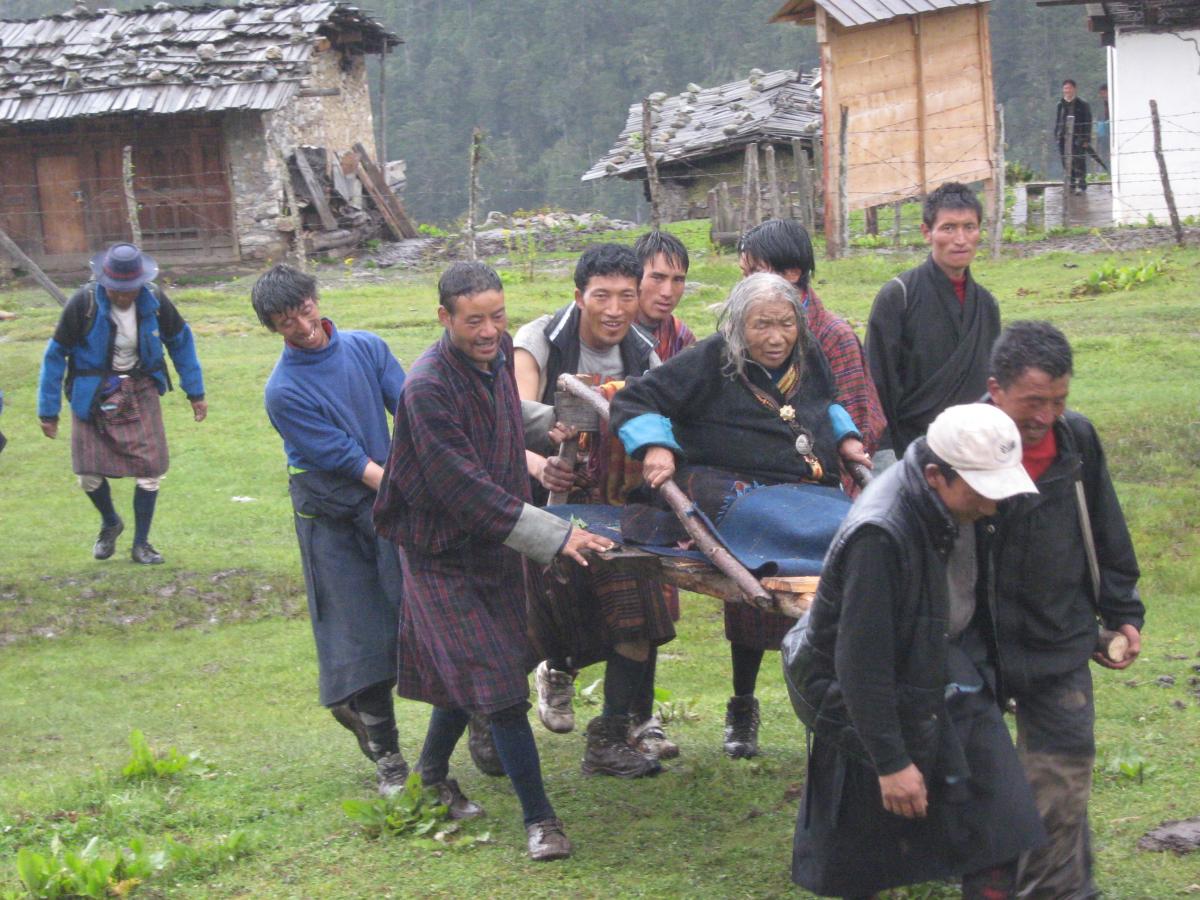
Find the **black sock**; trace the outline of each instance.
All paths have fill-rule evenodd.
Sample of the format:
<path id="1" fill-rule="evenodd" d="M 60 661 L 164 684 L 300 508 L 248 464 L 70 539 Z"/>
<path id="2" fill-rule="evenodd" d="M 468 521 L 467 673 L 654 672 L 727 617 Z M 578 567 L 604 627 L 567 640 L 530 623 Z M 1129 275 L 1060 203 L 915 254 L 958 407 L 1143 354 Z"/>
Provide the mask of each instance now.
<path id="1" fill-rule="evenodd" d="M 154 514 L 158 491 L 147 491 L 140 487 L 135 488 L 133 504 L 135 517 L 135 531 L 133 544 L 143 544 L 148 542 L 148 537 Z"/>
<path id="2" fill-rule="evenodd" d="M 629 711 L 641 685 L 646 663 L 623 656 L 615 651 L 608 655 L 604 680 L 604 695 L 603 716 L 627 715 Z"/>
<path id="3" fill-rule="evenodd" d="M 376 758 L 386 755 L 399 752 L 398 731 L 394 711 L 394 703 L 392 693 L 393 682 L 385 681 L 368 687 L 360 691 L 351 698 L 350 704 L 358 714 L 365 727 L 372 755 Z"/>
<path id="4" fill-rule="evenodd" d="M 568 657 L 548 657 L 546 660 L 547 667 L 557 671 L 568 672 L 572 671 Z"/>
<path id="5" fill-rule="evenodd" d="M 522 706 L 509 708 L 489 717 L 493 739 L 500 759 L 522 806 L 525 826 L 554 817 L 555 812 L 545 792 L 537 747 L 525 710 Z"/>
<path id="6" fill-rule="evenodd" d="M 651 717 L 654 711 L 654 690 L 656 674 L 657 647 L 652 647 L 644 666 L 642 681 L 632 702 L 631 711 L 635 721 L 640 724 Z"/>
<path id="7" fill-rule="evenodd" d="M 110 485 L 107 479 L 102 479 L 100 486 L 94 490 L 85 493 L 102 516 L 102 527 L 110 527 L 116 525 L 119 520 L 112 501 Z"/>
<path id="8" fill-rule="evenodd" d="M 765 651 L 742 645 L 731 643 L 731 655 L 733 678 L 733 692 L 735 696 L 754 695 L 757 677 Z"/>
<path id="9" fill-rule="evenodd" d="M 470 716 L 466 711 L 456 707 L 435 707 L 432 712 L 423 748 L 417 765 L 421 772 L 423 783 L 429 785 L 446 780 L 449 772 L 449 761 L 452 753 L 468 724 Z"/>

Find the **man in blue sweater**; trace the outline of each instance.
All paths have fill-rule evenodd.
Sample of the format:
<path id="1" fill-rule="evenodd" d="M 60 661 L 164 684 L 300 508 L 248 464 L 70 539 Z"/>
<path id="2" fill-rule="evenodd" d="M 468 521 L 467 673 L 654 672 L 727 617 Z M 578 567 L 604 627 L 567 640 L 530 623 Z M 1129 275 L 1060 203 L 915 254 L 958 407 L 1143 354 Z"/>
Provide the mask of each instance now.
<path id="1" fill-rule="evenodd" d="M 379 789 L 384 796 L 402 789 L 409 768 L 400 751 L 392 695 L 397 670 L 396 643 L 403 579 L 395 545 L 376 536 L 371 512 L 391 444 L 387 413 L 395 410 L 406 374 L 381 337 L 362 331 L 340 331 L 319 312 L 316 280 L 293 268 L 279 264 L 258 279 L 251 293 L 252 303 L 259 321 L 284 339 L 284 350 L 268 381 L 264 398 L 269 419 L 283 439 L 290 478 L 289 484 L 318 658 L 320 700 L 341 724 L 354 732 L 364 753 L 376 764 Z"/>

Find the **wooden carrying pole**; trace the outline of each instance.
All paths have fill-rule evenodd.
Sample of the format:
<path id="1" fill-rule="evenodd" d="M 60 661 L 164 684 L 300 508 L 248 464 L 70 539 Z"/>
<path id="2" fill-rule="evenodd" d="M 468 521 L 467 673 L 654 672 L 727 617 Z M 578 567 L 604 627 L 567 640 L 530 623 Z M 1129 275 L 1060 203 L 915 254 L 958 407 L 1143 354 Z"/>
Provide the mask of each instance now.
<path id="1" fill-rule="evenodd" d="M 643 153 L 646 166 L 651 208 L 651 228 L 658 231 L 661 223 L 660 206 L 660 185 L 658 177 L 657 162 L 654 156 L 652 144 L 653 118 L 652 102 L 648 99 L 644 99 L 642 103 L 642 121 Z"/>
<path id="2" fill-rule="evenodd" d="M 36 263 L 22 251 L 16 243 L 9 237 L 7 233 L 0 229 L 0 247 L 22 268 L 28 271 L 37 282 L 41 286 L 62 306 L 66 305 L 67 297 Z"/>
<path id="3" fill-rule="evenodd" d="M 1162 148 L 1159 114 L 1156 100 L 1151 99 L 1149 103 L 1152 123 L 1154 151 L 1159 171 L 1168 212 L 1178 245 L 1183 247 L 1184 241 L 1182 227 L 1168 175 L 1165 159 Z"/>
<path id="4" fill-rule="evenodd" d="M 1066 116 L 1063 150 L 1063 168 L 1064 166 L 1062 197 L 1061 224 L 1065 227 L 1070 225 L 1071 187 L 1072 174 L 1075 161 L 1073 144 L 1075 119 L 1074 115 Z"/>
<path id="5" fill-rule="evenodd" d="M 124 194 L 126 202 L 128 218 L 131 232 L 131 242 L 140 248 L 142 243 L 142 236 L 137 203 L 134 188 L 133 177 L 134 171 L 131 146 L 127 145 L 123 147 L 123 162 L 122 166 Z"/>
<path id="6" fill-rule="evenodd" d="M 776 609 L 776 604 L 772 596 L 754 576 L 724 548 L 699 517 L 695 505 L 671 479 L 658 489 L 661 494 L 699 548 L 718 570 L 730 578 L 749 602 L 763 609 Z M 559 377 L 558 388 L 582 399 L 592 406 L 606 422 L 609 418 L 609 404 L 600 393 L 572 375 L 564 374 Z"/>

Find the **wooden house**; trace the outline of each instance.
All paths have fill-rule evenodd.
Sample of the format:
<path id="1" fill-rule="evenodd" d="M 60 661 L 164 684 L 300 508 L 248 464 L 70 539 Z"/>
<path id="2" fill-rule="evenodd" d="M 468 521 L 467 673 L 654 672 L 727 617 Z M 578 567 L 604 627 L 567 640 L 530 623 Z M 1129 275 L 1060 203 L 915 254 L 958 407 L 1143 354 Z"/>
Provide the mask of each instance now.
<path id="1" fill-rule="evenodd" d="M 672 97 L 660 92 L 651 96 L 653 119 L 651 150 L 657 163 L 660 186 L 660 214 L 662 222 L 709 217 L 708 193 L 724 181 L 733 195 L 740 197 L 746 147 L 774 147 L 781 191 L 787 194 L 794 177 L 797 150 L 807 167 L 821 138 L 821 100 L 818 73 L 781 70 L 765 73 L 756 69 L 745 79 L 708 88 L 690 85 L 687 91 Z M 647 172 L 642 140 L 643 108 L 641 101 L 629 107 L 626 123 L 614 146 L 581 177 L 585 181 L 609 177 L 647 181 Z"/>
<path id="2" fill-rule="evenodd" d="M 1151 216 L 1160 223 L 1167 222 L 1167 207 L 1155 153 L 1149 103 L 1155 99 L 1160 117 L 1161 147 L 1179 217 L 1200 215 L 1200 97 L 1200 3 L 1195 0 L 1106 0 L 1102 3 L 1079 0 L 1042 0 L 1039 5 L 1083 5 L 1089 30 L 1097 33 L 1108 50 L 1107 62 L 1110 110 L 1110 166 L 1112 181 L 1113 222 L 1138 225 Z M 1094 120 L 1098 117 L 1097 100 L 1089 95 Z"/>
<path id="3" fill-rule="evenodd" d="M 331 167 L 357 143 L 375 146 L 364 54 L 383 54 L 400 41 L 362 11 L 339 0 L 300 2 L 243 2 L 235 6 L 175 7 L 163 2 L 131 13 L 85 9 L 30 21 L 0 21 L 0 225 L 29 256 L 46 266 L 78 268 L 88 254 L 132 235 L 123 151 L 131 147 L 133 189 L 143 247 L 166 259 L 208 261 L 278 256 L 289 245 L 292 216 L 284 217 L 283 159 L 304 143 L 324 148 Z"/>
<path id="4" fill-rule="evenodd" d="M 840 149 L 840 108 L 847 107 L 847 189 L 849 210 L 865 209 L 926 194 L 946 181 L 986 182 L 989 190 L 993 176 L 995 116 L 987 0 L 787 0 L 771 20 L 815 25 L 821 60 L 825 138 L 826 236 L 837 235 L 839 226 L 837 178 Z"/>

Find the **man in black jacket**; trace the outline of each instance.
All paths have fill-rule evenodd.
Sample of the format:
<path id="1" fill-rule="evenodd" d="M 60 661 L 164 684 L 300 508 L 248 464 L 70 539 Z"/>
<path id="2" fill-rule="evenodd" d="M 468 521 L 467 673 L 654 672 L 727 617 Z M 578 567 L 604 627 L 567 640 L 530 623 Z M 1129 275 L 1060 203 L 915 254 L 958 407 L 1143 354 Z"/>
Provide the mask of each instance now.
<path id="1" fill-rule="evenodd" d="M 953 182 L 942 185 L 925 199 L 921 231 L 930 245 L 930 256 L 924 263 L 890 280 L 879 290 L 868 319 L 866 355 L 888 426 L 875 457 L 877 471 L 903 455 L 908 445 L 923 433 L 936 416 L 948 406 L 976 401 L 985 390 L 988 354 L 1000 330 L 1000 312 L 994 297 L 972 278 L 969 267 L 977 251 L 982 208 L 975 194 L 965 185 Z"/>
<path id="2" fill-rule="evenodd" d="M 1044 832 L 996 701 L 986 555 L 975 553 L 975 522 L 996 512 L 997 501 L 1035 489 L 1021 465 L 1021 441 L 1012 420 L 987 404 L 969 404 L 946 409 L 898 463 L 867 486 L 832 541 L 812 610 L 785 639 L 785 668 L 795 707 L 814 736 L 795 838 L 792 874 L 796 883 L 819 894 L 858 897 L 901 885 L 964 874 L 964 897 L 1009 897 L 1015 880 L 1018 854 L 1044 841 Z"/>
<path id="3" fill-rule="evenodd" d="M 1087 152 L 1091 139 L 1092 116 L 1089 105 L 1077 96 L 1077 86 L 1073 79 L 1065 79 L 1062 85 L 1062 98 L 1056 105 L 1055 138 L 1064 170 L 1064 189 L 1078 194 L 1087 190 Z M 1067 145 L 1067 131 L 1068 117 L 1073 117 L 1070 146 Z"/>
<path id="4" fill-rule="evenodd" d="M 988 390 L 992 402 L 1014 420 L 1021 434 L 1024 466 L 1038 487 L 1037 495 L 1019 497 L 1002 504 L 993 541 L 1002 683 L 1008 696 L 1015 699 L 1019 752 L 1051 842 L 1022 859 L 1019 881 L 1021 897 L 1083 898 L 1097 896 L 1091 873 L 1087 811 L 1095 753 L 1093 693 L 1089 659 L 1116 670 L 1129 666 L 1138 655 L 1145 611 L 1137 589 L 1139 567 L 1124 517 L 1106 467 L 1104 451 L 1090 421 L 1065 407 L 1072 373 L 1072 349 L 1063 334 L 1047 322 L 1015 322 L 1002 333 L 991 356 Z M 1131 644 L 1127 659 L 1117 664 L 1096 652 L 1097 617 L 1110 629 L 1123 633 Z M 1089 542 L 1096 549 L 1094 574 L 1089 559 Z"/>

